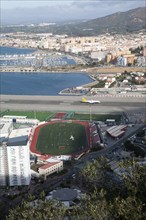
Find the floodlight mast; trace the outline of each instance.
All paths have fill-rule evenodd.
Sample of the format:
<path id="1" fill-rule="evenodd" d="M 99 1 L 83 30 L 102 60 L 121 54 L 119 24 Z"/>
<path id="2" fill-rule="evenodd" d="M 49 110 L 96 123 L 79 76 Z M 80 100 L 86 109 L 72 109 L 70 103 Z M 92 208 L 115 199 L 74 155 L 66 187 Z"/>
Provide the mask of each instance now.
<path id="1" fill-rule="evenodd" d="M 92 116 L 92 107 L 93 106 L 89 105 L 89 109 L 90 117 L 90 148 L 92 148 L 92 141 L 91 134 L 91 130 Z"/>
<path id="2" fill-rule="evenodd" d="M 36 120 L 36 111 L 34 111 L 34 117 Z"/>
<path id="3" fill-rule="evenodd" d="M 89 108 L 90 112 L 90 122 L 92 122 L 92 108 L 90 104 Z"/>

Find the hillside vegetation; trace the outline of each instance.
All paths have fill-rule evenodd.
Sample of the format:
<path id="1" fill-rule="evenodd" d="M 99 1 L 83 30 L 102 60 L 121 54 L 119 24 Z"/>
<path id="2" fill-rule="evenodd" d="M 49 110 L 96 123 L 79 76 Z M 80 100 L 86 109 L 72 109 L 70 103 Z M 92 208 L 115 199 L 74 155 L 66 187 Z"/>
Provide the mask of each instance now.
<path id="1" fill-rule="evenodd" d="M 100 18 L 94 19 L 84 22 L 77 23 L 71 24 L 67 24 L 61 25 L 61 24 L 49 26 L 42 27 L 40 26 L 27 26 L 15 27 L 11 26 L 7 27 L 1 27 L 1 33 L 16 32 L 18 31 L 32 33 L 50 33 L 50 32 L 54 34 L 66 34 L 70 36 L 90 36 L 103 34 L 107 33 L 118 34 L 123 34 L 135 32 L 142 30 L 145 30 L 146 26 L 145 17 L 145 13 L 146 7 L 142 7 L 134 9 L 124 12 L 119 12 L 106 16 Z"/>

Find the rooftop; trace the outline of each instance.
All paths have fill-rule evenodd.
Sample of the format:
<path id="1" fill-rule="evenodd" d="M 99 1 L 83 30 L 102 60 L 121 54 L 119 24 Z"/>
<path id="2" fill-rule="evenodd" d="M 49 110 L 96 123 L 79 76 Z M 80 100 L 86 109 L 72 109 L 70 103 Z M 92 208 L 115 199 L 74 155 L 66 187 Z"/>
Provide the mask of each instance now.
<path id="1" fill-rule="evenodd" d="M 28 136 L 26 135 L 24 135 L 22 136 L 10 138 L 8 139 L 7 146 L 18 146 L 18 145 L 22 146 L 26 145 L 28 140 Z"/>
<path id="2" fill-rule="evenodd" d="M 28 137 L 31 131 L 32 127 L 26 127 L 28 128 L 24 128 L 16 129 L 12 130 L 9 136 L 9 138 L 12 138 L 22 136 L 26 136 L 27 135 Z"/>
<path id="3" fill-rule="evenodd" d="M 40 169 L 46 169 L 60 163 L 61 162 L 50 162 L 40 167 Z"/>
<path id="4" fill-rule="evenodd" d="M 76 189 L 64 188 L 60 188 L 62 189 L 54 190 L 52 193 L 52 198 L 60 201 L 72 201 L 78 197 L 78 191 Z"/>

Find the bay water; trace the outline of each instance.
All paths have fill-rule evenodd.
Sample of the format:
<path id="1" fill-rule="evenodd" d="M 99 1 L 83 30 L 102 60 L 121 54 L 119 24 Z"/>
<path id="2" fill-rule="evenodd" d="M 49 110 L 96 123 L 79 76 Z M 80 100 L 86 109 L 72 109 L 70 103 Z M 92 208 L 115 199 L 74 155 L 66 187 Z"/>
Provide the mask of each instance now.
<path id="1" fill-rule="evenodd" d="M 83 73 L 76 72 L 68 73 L 48 73 L 35 72 L 37 73 L 32 72 L 26 73 L 28 72 L 15 73 L 17 72 L 0 72 L 0 94 L 19 95 L 58 95 L 59 92 L 66 88 L 71 88 L 75 87 L 92 82 L 93 81 L 87 74 Z M 35 51 L 34 49 L 24 49 L 4 47 L 0 47 L 0 51 L 1 55 L 8 54 L 26 54 L 31 53 Z"/>

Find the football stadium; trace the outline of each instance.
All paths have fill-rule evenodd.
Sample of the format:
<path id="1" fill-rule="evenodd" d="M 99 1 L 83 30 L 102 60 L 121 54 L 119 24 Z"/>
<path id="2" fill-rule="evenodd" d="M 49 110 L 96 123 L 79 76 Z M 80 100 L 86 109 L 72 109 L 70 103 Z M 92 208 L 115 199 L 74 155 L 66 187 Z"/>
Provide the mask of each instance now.
<path id="1" fill-rule="evenodd" d="M 73 157 L 74 157 L 78 156 L 84 152 L 89 150 L 90 146 L 90 127 L 88 122 L 79 121 L 65 120 L 54 120 L 56 121 L 52 121 L 46 122 L 37 126 L 34 131 L 31 139 L 30 150 L 33 154 L 38 155 L 49 155 L 54 156 L 69 155 Z"/>

